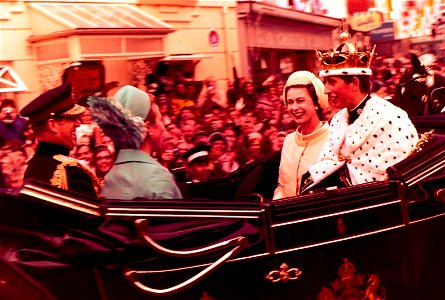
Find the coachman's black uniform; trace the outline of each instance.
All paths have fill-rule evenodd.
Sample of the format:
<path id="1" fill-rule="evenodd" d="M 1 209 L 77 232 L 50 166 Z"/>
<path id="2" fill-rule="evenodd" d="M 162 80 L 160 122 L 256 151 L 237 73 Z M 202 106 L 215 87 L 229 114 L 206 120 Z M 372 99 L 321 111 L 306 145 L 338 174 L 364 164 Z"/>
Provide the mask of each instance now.
<path id="1" fill-rule="evenodd" d="M 80 164 L 78 160 L 73 158 L 69 157 L 69 149 L 60 145 L 46 142 L 39 142 L 34 156 L 29 160 L 27 169 L 23 179 L 32 179 L 52 185 L 61 188 L 94 197 L 97 197 L 100 185 L 98 180 L 94 174 L 86 167 Z"/>

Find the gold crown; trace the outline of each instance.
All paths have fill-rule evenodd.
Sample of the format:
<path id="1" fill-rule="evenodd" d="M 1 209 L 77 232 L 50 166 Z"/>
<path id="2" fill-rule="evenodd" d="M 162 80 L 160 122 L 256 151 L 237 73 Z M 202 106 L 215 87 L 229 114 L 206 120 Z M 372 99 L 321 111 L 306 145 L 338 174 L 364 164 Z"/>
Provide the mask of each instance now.
<path id="1" fill-rule="evenodd" d="M 372 70 L 370 69 L 371 61 L 375 53 L 375 46 L 369 51 L 358 52 L 353 44 L 346 42 L 352 37 L 347 31 L 340 31 L 339 37 L 342 42 L 337 48 L 336 50 L 331 50 L 323 54 L 320 51 L 316 50 L 317 57 L 320 63 L 322 69 L 319 73 L 320 77 L 344 75 L 372 75 Z M 343 47 L 347 47 L 347 52 L 342 52 Z"/>
<path id="2" fill-rule="evenodd" d="M 338 271 L 338 274 L 341 280 L 341 281 L 350 280 L 355 278 L 356 269 L 354 265 L 353 264 L 349 262 L 347 258 L 345 258 L 343 259 L 343 263 L 340 267 Z"/>

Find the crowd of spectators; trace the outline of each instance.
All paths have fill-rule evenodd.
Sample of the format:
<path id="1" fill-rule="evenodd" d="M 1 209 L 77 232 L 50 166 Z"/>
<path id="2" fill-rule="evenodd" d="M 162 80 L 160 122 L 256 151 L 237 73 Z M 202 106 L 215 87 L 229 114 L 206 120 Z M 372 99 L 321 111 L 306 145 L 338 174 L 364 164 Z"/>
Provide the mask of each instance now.
<path id="1" fill-rule="evenodd" d="M 190 149 L 199 145 L 209 145 L 209 169 L 220 171 L 218 176 L 224 176 L 244 165 L 260 159 L 275 151 L 281 150 L 285 136 L 296 129 L 295 123 L 288 113 L 282 100 L 282 92 L 286 77 L 279 75 L 269 77 L 265 82 L 255 83 L 247 79 L 236 79 L 229 87 L 227 91 L 222 90 L 214 78 L 209 78 L 200 84 L 187 80 L 175 73 L 169 72 L 164 76 L 158 77 L 151 75 L 147 76 L 146 85 L 147 90 L 160 109 L 166 129 L 163 138 L 162 149 L 153 156 L 175 175 L 188 169 L 183 155 Z M 0 157 L 1 169 L 0 188 L 20 188 L 27 160 L 32 156 L 36 143 L 27 120 L 18 115 L 15 102 L 10 99 L 2 99 L 0 106 Z M 93 170 L 101 180 L 112 166 L 115 156 L 115 150 L 110 139 L 102 133 L 97 125 L 92 121 L 90 113 L 87 109 L 76 132 L 77 146 L 70 154 Z M 406 61 L 377 59 L 374 65 L 373 93 L 390 100 L 395 90 L 399 78 L 408 65 Z M 325 113 L 325 119 L 329 119 L 335 111 L 328 109 Z M 436 68 L 436 72 L 442 73 L 441 68 Z"/>
<path id="2" fill-rule="evenodd" d="M 225 93 L 217 86 L 217 82 L 212 78 L 208 78 L 203 84 L 201 89 L 191 88 L 195 83 L 184 81 L 178 81 L 168 93 L 161 85 L 155 94 L 157 102 L 162 109 L 166 129 L 163 140 L 163 150 L 159 153 L 155 154 L 159 161 L 175 174 L 182 169 L 187 171 L 187 163 L 184 159 L 184 154 L 190 149 L 196 146 L 209 145 L 209 166 L 212 172 L 202 171 L 211 174 L 227 175 L 241 166 L 262 158 L 274 151 L 280 150 L 285 136 L 295 129 L 295 125 L 285 109 L 282 99 L 282 92 L 283 80 L 277 77 L 265 84 L 256 87 L 251 80 L 240 80 L 236 85 L 232 85 Z M 196 93 L 186 93 L 187 89 Z"/>
<path id="3" fill-rule="evenodd" d="M 212 175 L 224 176 L 245 164 L 262 158 L 274 151 L 280 150 L 285 136 L 296 128 L 285 110 L 281 97 L 282 80 L 277 78 L 266 85 L 256 88 L 250 80 L 240 81 L 238 91 L 230 90 L 225 94 L 219 89 L 215 80 L 208 78 L 201 87 L 186 81 L 180 81 L 166 86 L 160 81 L 155 89 L 150 90 L 150 85 L 147 84 L 147 92 L 151 92 L 154 100 L 159 106 L 163 116 L 163 121 L 166 129 L 163 136 L 162 150 L 152 155 L 163 165 L 176 175 L 187 170 L 183 155 L 190 149 L 199 145 L 209 145 L 209 167 Z M 27 160 L 33 155 L 36 144 L 32 134 L 32 130 L 25 119 L 18 115 L 14 100 L 4 99 L 2 103 L 0 152 L 2 176 L 1 188 L 16 188 L 20 187 Z M 92 169 L 101 180 L 112 166 L 116 151 L 111 141 L 92 120 L 90 112 L 88 108 L 81 118 L 81 124 L 76 131 L 76 146 L 70 154 Z M 3 113 L 13 105 L 11 122 Z M 237 93 L 236 98 L 226 100 L 229 93 Z"/>

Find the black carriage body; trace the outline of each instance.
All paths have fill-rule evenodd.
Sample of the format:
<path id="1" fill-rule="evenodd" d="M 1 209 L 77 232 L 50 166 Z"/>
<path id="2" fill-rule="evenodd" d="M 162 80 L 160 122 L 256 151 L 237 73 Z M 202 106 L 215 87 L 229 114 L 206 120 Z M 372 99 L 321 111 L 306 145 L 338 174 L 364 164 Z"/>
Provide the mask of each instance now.
<path id="1" fill-rule="evenodd" d="M 112 200 L 101 202 L 34 182 L 29 182 L 18 193 L 1 193 L 0 213 L 1 299 L 342 299 L 348 295 L 353 299 L 424 299 L 441 299 L 445 297 L 445 236 L 443 232 L 445 225 L 445 136 L 435 135 L 428 146 L 388 170 L 389 181 L 374 182 L 346 188 L 328 189 L 301 196 L 274 201 L 253 202 L 245 200 L 191 199 L 158 201 L 138 199 L 132 201 Z"/>

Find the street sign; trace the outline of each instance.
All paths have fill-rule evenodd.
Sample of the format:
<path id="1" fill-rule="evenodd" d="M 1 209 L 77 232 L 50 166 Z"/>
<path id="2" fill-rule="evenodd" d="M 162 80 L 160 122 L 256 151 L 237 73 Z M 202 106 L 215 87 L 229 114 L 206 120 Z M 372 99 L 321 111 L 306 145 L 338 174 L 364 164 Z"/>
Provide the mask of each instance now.
<path id="1" fill-rule="evenodd" d="M 383 19 L 383 17 L 381 13 L 376 11 L 368 11 L 364 12 L 355 12 L 352 16 L 350 20 L 350 25 L 352 29 L 357 31 L 366 32 L 377 28 L 381 26 Z"/>
<path id="2" fill-rule="evenodd" d="M 385 41 L 389 41 L 394 40 L 395 37 L 394 32 L 394 22 L 392 21 L 386 21 L 381 24 L 381 26 L 375 29 L 371 30 L 370 35 L 372 43 Z"/>

